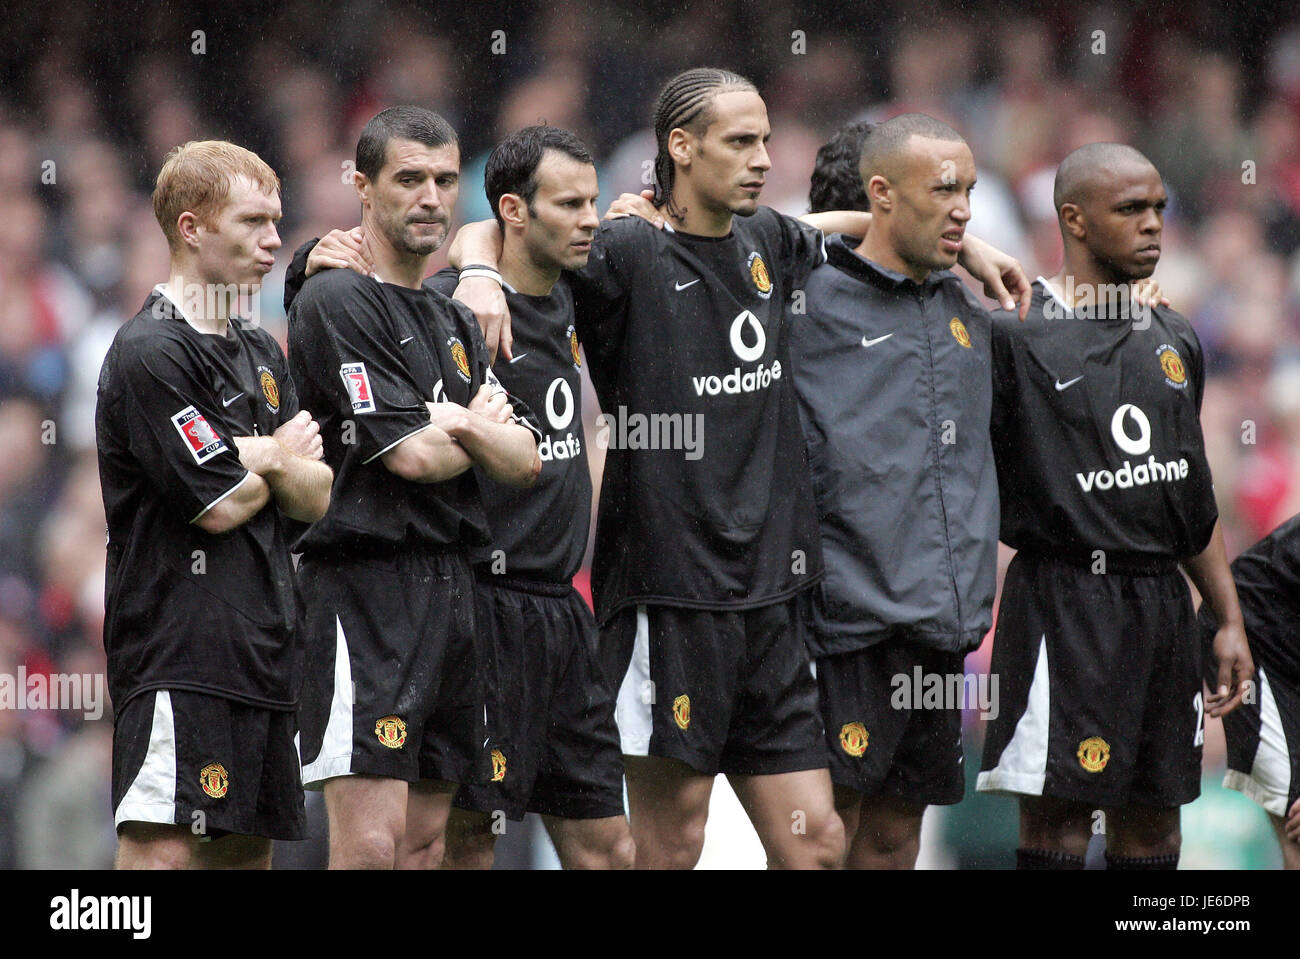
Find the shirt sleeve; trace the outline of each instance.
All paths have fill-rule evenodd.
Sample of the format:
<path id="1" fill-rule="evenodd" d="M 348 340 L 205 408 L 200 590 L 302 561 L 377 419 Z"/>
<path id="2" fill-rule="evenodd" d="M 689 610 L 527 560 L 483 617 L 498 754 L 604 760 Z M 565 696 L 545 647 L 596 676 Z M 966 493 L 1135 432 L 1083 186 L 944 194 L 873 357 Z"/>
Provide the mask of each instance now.
<path id="1" fill-rule="evenodd" d="M 315 383 L 334 404 L 343 421 L 353 423 L 358 455 L 365 464 L 431 425 L 426 403 L 434 398 L 423 395 L 405 361 L 377 281 L 340 270 L 331 270 L 311 278 L 295 301 L 291 327 L 291 343 L 302 344 L 305 354 L 294 368 L 308 368 Z"/>
<path id="2" fill-rule="evenodd" d="M 580 340 L 589 353 L 605 358 L 617 353 L 621 345 L 625 327 L 629 277 L 624 265 L 624 248 L 635 239 L 637 226 L 629 219 L 603 224 L 595 234 L 586 266 L 570 274 L 570 286 L 574 300 L 575 326 Z M 644 229 L 655 229 L 648 224 L 644 224 Z"/>
<path id="3" fill-rule="evenodd" d="M 190 523 L 242 485 L 249 474 L 240 462 L 233 431 L 225 419 L 223 407 L 191 358 L 176 344 L 155 341 L 125 353 L 119 374 L 124 383 L 122 421 L 126 426 L 128 449 L 141 467 L 149 484 Z"/>
<path id="4" fill-rule="evenodd" d="M 427 278 L 424 282 L 425 287 L 450 298 L 459 284 L 459 271 L 451 267 L 447 267 L 440 270 L 432 276 Z"/>
<path id="5" fill-rule="evenodd" d="M 284 308 L 287 313 L 306 280 L 306 264 L 310 253 L 319 242 L 319 238 L 313 238 L 300 246 L 295 252 L 286 272 L 284 292 Z"/>
<path id="6" fill-rule="evenodd" d="M 803 287 L 811 271 L 827 260 L 824 237 L 820 230 L 802 221 L 784 214 L 775 213 L 781 234 L 781 245 L 782 261 L 780 265 L 781 275 L 787 283 L 787 292 Z"/>

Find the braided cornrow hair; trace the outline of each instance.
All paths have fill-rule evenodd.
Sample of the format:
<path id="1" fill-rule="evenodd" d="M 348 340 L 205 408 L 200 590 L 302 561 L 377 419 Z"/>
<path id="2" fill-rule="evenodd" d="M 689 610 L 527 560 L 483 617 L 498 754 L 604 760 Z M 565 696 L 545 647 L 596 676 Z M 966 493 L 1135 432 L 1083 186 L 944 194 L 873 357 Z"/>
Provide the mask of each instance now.
<path id="1" fill-rule="evenodd" d="M 665 84 L 655 103 L 653 122 L 657 146 L 655 164 L 656 204 L 667 203 L 670 215 L 679 217 L 685 212 L 676 208 L 672 195 L 675 181 L 675 167 L 668 150 L 668 137 L 673 129 L 680 128 L 702 135 L 711 120 L 709 107 L 712 100 L 718 93 L 734 90 L 757 90 L 753 83 L 741 75 L 717 68 L 705 67 L 690 69 L 676 75 Z"/>

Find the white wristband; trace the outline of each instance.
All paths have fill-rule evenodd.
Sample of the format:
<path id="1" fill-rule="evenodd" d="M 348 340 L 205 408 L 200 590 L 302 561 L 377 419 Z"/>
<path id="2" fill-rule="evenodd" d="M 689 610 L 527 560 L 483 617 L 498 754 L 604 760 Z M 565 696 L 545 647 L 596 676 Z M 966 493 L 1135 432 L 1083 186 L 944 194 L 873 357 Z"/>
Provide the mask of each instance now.
<path id="1" fill-rule="evenodd" d="M 484 277 L 494 280 L 499 286 L 503 283 L 502 278 L 499 272 L 483 267 L 473 267 L 461 271 L 458 278 L 462 281 L 468 278 L 475 277 Z"/>

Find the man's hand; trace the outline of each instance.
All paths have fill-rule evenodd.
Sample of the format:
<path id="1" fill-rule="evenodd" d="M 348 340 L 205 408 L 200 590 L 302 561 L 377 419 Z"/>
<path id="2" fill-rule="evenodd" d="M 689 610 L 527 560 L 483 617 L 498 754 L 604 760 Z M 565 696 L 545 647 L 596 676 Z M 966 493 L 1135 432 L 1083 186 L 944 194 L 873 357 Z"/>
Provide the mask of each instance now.
<path id="1" fill-rule="evenodd" d="M 239 454 L 240 463 L 248 470 L 264 478 L 281 470 L 285 461 L 286 451 L 273 437 L 261 436 L 233 437 Z"/>
<path id="2" fill-rule="evenodd" d="M 361 226 L 348 231 L 333 230 L 320 240 L 307 257 L 306 276 L 309 277 L 324 269 L 343 269 L 350 268 L 363 275 L 370 275 L 373 271 L 373 264 L 365 252 L 364 243 L 364 236 Z"/>
<path id="3" fill-rule="evenodd" d="M 470 411 L 483 416 L 493 422 L 501 424 L 509 422 L 514 412 L 506 393 L 499 391 L 494 392 L 490 386 L 483 384 L 467 406 Z"/>
<path id="4" fill-rule="evenodd" d="M 1132 284 L 1131 290 L 1133 298 L 1139 306 L 1144 307 L 1160 305 L 1168 308 L 1171 304 L 1169 298 L 1165 296 L 1158 282 L 1152 277 L 1147 277 Z"/>
<path id="5" fill-rule="evenodd" d="M 1298 798 L 1295 803 L 1291 806 L 1286 819 L 1285 827 L 1286 835 L 1294 842 L 1300 842 L 1300 798 Z"/>
<path id="6" fill-rule="evenodd" d="M 502 286 L 489 277 L 481 276 L 472 276 L 459 282 L 452 297 L 469 307 L 474 314 L 483 332 L 491 362 L 495 362 L 498 352 L 508 360 L 513 359 L 510 315 Z"/>
<path id="7" fill-rule="evenodd" d="M 1002 308 L 1011 311 L 1019 301 L 1019 316 L 1022 322 L 1026 319 L 1032 298 L 1032 286 L 1019 261 L 967 232 L 964 237 L 959 262 L 973 277 L 983 283 L 985 295 L 999 303 Z"/>
<path id="8" fill-rule="evenodd" d="M 291 453 L 312 460 L 319 461 L 323 459 L 323 441 L 320 435 L 319 425 L 306 410 L 301 410 L 292 419 L 283 424 L 273 432 L 272 437 Z"/>
<path id="9" fill-rule="evenodd" d="M 638 194 L 623 193 L 611 204 L 606 213 L 604 219 L 616 219 L 628 216 L 639 216 L 661 230 L 665 222 L 663 216 L 653 205 L 654 191 L 647 189 Z"/>
<path id="10" fill-rule="evenodd" d="M 432 425 L 448 435 L 454 442 L 456 437 L 465 427 L 468 414 L 466 408 L 451 402 L 426 402 Z"/>
<path id="11" fill-rule="evenodd" d="M 1205 701 L 1207 715 L 1219 717 L 1230 712 L 1240 704 L 1245 691 L 1245 681 L 1253 679 L 1255 672 L 1245 632 L 1241 624 L 1236 622 L 1223 625 L 1218 629 L 1213 641 L 1213 652 L 1217 665 L 1217 688 L 1211 691 Z"/>

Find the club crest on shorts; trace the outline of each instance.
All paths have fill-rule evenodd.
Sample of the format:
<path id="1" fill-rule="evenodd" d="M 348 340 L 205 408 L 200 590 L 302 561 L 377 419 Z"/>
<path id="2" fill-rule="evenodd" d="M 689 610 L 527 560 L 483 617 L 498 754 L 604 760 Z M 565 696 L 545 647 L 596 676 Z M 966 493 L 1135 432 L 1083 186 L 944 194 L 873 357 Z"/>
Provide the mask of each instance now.
<path id="1" fill-rule="evenodd" d="M 192 404 L 171 416 L 171 420 L 187 446 L 197 464 L 202 464 L 216 455 L 228 449 L 224 442 Z"/>
<path id="2" fill-rule="evenodd" d="M 259 382 L 269 410 L 273 413 L 278 413 L 280 405 L 280 394 L 277 382 L 272 372 L 268 367 L 260 365 L 256 368 L 259 376 Z"/>
<path id="3" fill-rule="evenodd" d="M 380 743 L 388 748 L 395 749 L 401 748 L 406 743 L 406 724 L 401 718 L 395 715 L 390 715 L 377 720 L 375 727 L 375 733 Z"/>
<path id="4" fill-rule="evenodd" d="M 1162 344 L 1156 350 L 1160 365 L 1165 377 L 1166 384 L 1176 389 L 1184 389 L 1186 384 L 1186 369 L 1180 355 L 1172 345 Z"/>
<path id="5" fill-rule="evenodd" d="M 570 351 L 571 358 L 575 369 L 581 369 L 581 358 L 579 350 L 579 343 L 574 325 L 570 325 L 567 329 L 567 335 Z"/>
<path id="6" fill-rule="evenodd" d="M 340 368 L 340 375 L 346 387 L 353 413 L 366 413 L 375 411 L 376 407 L 365 363 L 344 363 Z"/>
<path id="7" fill-rule="evenodd" d="M 764 299 L 771 297 L 772 285 L 766 265 L 759 252 L 752 252 L 748 258 L 748 266 L 751 277 L 760 296 Z"/>
<path id="8" fill-rule="evenodd" d="M 227 771 L 222 764 L 214 762 L 206 765 L 201 769 L 199 776 L 200 784 L 205 794 L 214 799 L 220 799 L 225 797 L 228 791 L 229 779 Z"/>
<path id="9" fill-rule="evenodd" d="M 1087 771 L 1094 773 L 1101 772 L 1107 764 L 1110 756 L 1110 747 L 1104 739 L 1095 736 L 1087 738 L 1080 743 L 1077 752 L 1077 757 L 1081 766 Z"/>
<path id="10" fill-rule="evenodd" d="M 951 332 L 953 336 L 962 347 L 969 349 L 973 347 L 966 326 L 958 317 L 954 316 L 950 321 L 949 326 Z"/>
<path id="11" fill-rule="evenodd" d="M 683 694 L 676 697 L 673 703 L 672 710 L 673 716 L 676 723 L 681 730 L 687 730 L 690 724 L 691 718 L 691 706 L 690 699 L 688 695 Z"/>
<path id="12" fill-rule="evenodd" d="M 505 779 L 507 768 L 507 762 L 503 752 L 499 749 L 494 748 L 491 752 L 492 770 L 492 782 L 498 782 Z"/>
<path id="13" fill-rule="evenodd" d="M 868 732 L 863 724 L 855 721 L 843 725 L 839 734 L 840 747 L 849 755 L 855 757 L 861 757 L 865 752 L 868 746 Z"/>
<path id="14" fill-rule="evenodd" d="M 447 341 L 447 345 L 459 374 L 466 383 L 470 381 L 470 370 L 467 353 L 463 344 L 459 338 L 452 336 Z"/>

